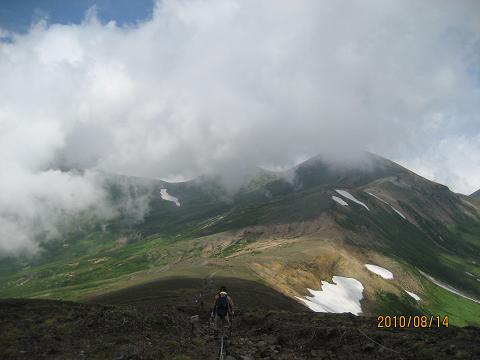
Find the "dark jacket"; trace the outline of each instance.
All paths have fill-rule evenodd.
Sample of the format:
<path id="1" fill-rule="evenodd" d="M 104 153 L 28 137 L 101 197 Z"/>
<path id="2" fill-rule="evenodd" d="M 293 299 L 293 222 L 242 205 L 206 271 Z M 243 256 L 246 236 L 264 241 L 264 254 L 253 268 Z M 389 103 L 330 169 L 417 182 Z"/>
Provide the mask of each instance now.
<path id="1" fill-rule="evenodd" d="M 227 299 L 229 306 L 228 312 L 229 314 L 233 314 L 234 312 L 234 304 L 232 299 L 227 293 Z M 219 292 L 217 295 L 216 293 L 214 300 L 213 309 L 212 313 L 215 314 L 216 314 L 217 301 L 221 295 Z"/>

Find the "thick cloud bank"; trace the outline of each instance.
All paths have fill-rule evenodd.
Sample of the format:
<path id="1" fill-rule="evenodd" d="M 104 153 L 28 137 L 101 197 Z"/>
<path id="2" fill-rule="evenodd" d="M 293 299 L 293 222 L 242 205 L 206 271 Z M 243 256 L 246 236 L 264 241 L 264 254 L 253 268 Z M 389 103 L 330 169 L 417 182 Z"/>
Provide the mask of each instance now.
<path id="1" fill-rule="evenodd" d="M 255 165 L 285 166 L 307 156 L 323 153 L 330 157 L 346 157 L 360 147 L 395 159 L 460 191 L 467 192 L 480 187 L 480 126 L 479 57 L 480 11 L 477 1 L 334 1 L 166 0 L 158 4 L 151 19 L 129 28 L 99 22 L 92 10 L 81 25 L 36 24 L 24 35 L 1 33 L 0 55 L 0 253 L 35 249 L 35 236 L 47 233 L 53 236 L 59 229 L 60 218 L 67 213 L 73 216 L 89 211 L 108 218 L 114 213 L 105 200 L 106 194 L 98 184 L 98 171 L 164 178 L 188 178 L 202 173 Z M 78 168 L 90 170 L 82 174 L 59 172 L 59 168 Z"/>

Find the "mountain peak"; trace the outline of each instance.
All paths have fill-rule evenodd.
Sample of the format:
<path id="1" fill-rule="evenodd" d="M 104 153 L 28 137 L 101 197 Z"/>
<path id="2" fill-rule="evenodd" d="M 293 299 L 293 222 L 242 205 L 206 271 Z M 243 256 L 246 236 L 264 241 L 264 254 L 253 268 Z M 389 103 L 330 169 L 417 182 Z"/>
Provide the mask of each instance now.
<path id="1" fill-rule="evenodd" d="M 333 160 L 326 158 L 321 155 L 316 156 L 298 165 L 291 170 L 294 172 L 294 181 L 298 187 L 309 187 L 321 185 L 350 186 L 362 186 L 381 178 L 390 177 L 410 173 L 407 169 L 387 159 L 372 153 L 362 152 L 353 157 Z"/>

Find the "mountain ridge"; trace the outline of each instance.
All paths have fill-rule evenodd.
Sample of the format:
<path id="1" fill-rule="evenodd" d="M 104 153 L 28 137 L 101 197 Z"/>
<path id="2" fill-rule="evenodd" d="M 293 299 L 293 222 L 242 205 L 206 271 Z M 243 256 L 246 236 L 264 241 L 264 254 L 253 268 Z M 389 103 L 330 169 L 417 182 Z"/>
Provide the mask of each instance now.
<path id="1" fill-rule="evenodd" d="M 480 199 L 480 190 L 478 190 L 473 193 L 469 195 L 471 197 L 476 199 Z"/>
<path id="2" fill-rule="evenodd" d="M 121 218 L 94 227 L 85 233 L 68 235 L 60 248 L 54 243 L 45 243 L 50 258 L 36 262 L 11 260 L 10 272 L 0 266 L 0 297 L 23 296 L 68 299 L 82 299 L 152 280 L 197 274 L 206 277 L 214 273 L 263 283 L 293 299 L 304 298 L 309 295 L 307 289 L 319 290 L 336 276 L 355 278 L 363 285 L 361 304 L 364 315 L 374 314 L 384 308 L 394 312 L 406 308 L 429 312 L 451 310 L 453 323 L 461 325 L 480 323 L 479 306 L 440 287 L 421 274 L 423 272 L 474 298 L 480 298 L 480 274 L 478 270 L 480 241 L 477 234 L 480 227 L 479 207 L 449 190 L 446 186 L 432 182 L 391 161 L 368 153 L 365 168 L 350 166 L 335 167 L 316 156 L 284 173 L 260 172 L 260 179 L 251 178 L 234 192 L 219 184 L 218 178 L 206 177 L 179 183 L 121 178 L 132 183 L 142 183 L 149 195 L 150 209 L 141 223 Z M 393 279 L 387 280 L 369 272 L 364 264 L 374 264 L 393 272 Z M 162 188 L 178 200 L 178 205 L 161 195 Z M 412 300 L 407 291 L 419 295 L 420 301 Z M 115 175 L 109 179 L 115 185 Z M 343 206 L 335 198 L 342 199 Z"/>

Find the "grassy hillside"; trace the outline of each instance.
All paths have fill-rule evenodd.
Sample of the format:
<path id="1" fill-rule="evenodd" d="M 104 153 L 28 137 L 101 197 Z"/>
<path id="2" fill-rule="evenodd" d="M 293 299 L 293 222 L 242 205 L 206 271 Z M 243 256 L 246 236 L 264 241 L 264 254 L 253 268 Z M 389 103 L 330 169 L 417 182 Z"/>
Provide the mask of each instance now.
<path id="1" fill-rule="evenodd" d="M 438 287 L 424 277 L 421 271 L 474 298 L 480 298 L 480 213 L 474 205 L 450 192 L 446 187 L 428 181 L 389 161 L 380 159 L 366 170 L 348 169 L 335 170 L 315 159 L 298 166 L 292 180 L 267 173 L 236 192 L 229 191 L 210 178 L 175 184 L 143 179 L 120 179 L 137 183 L 131 191 L 140 196 L 149 195 L 150 211 L 140 223 L 124 215 L 107 223 L 85 222 L 60 240 L 43 244 L 41 253 L 35 257 L 4 258 L 0 263 L 0 297 L 31 297 L 78 300 L 153 280 L 174 277 L 193 277 L 206 279 L 217 274 L 255 281 L 267 285 L 292 298 L 306 296 L 306 288 L 321 289 L 321 281 L 331 281 L 332 276 L 347 276 L 360 280 L 365 289 L 362 305 L 365 314 L 373 315 L 379 312 L 448 312 L 456 324 L 480 323 L 480 305 Z M 346 198 L 348 206 L 342 206 L 331 200 L 337 188 L 346 189 L 358 200 L 366 204 L 368 209 Z M 387 281 L 365 270 L 365 263 L 374 263 L 391 270 L 395 275 L 393 280 Z M 180 207 L 161 198 L 160 191 L 163 187 L 180 200 Z M 112 201 L 120 201 L 125 195 L 117 191 L 114 176 L 111 180 Z M 409 289 L 420 295 L 423 301 L 415 302 L 403 291 Z"/>

